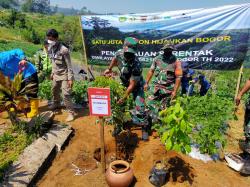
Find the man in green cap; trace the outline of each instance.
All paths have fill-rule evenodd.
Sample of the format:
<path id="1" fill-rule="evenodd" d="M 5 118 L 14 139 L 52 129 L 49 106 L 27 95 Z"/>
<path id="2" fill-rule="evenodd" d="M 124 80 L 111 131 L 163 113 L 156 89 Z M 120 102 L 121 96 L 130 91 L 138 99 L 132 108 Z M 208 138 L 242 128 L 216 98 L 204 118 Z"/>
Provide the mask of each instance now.
<path id="1" fill-rule="evenodd" d="M 169 106 L 171 100 L 176 97 L 177 92 L 181 84 L 182 70 L 181 62 L 177 60 L 177 58 L 172 53 L 176 48 L 172 45 L 167 44 L 161 49 L 164 53 L 161 53 L 154 59 L 146 78 L 146 83 L 144 87 L 145 91 L 149 89 L 149 95 L 147 102 L 146 101 L 148 111 L 153 123 L 158 121 L 158 113 L 162 110 Z M 149 87 L 149 83 L 153 76 L 155 75 L 150 88 Z"/>
<path id="2" fill-rule="evenodd" d="M 248 98 L 248 102 L 246 104 L 245 109 L 244 126 L 244 130 L 245 140 L 239 142 L 240 148 L 246 153 L 250 155 L 250 101 Z M 237 106 L 239 105 L 243 95 L 249 91 L 250 89 L 250 79 L 248 80 L 247 80 L 244 86 L 236 98 L 236 102 L 235 100 Z"/>
<path id="3" fill-rule="evenodd" d="M 136 58 L 136 52 L 138 44 L 138 39 L 131 37 L 127 37 L 124 42 L 123 49 L 118 50 L 115 55 L 111 62 L 108 69 L 105 70 L 104 74 L 109 75 L 112 71 L 113 67 L 117 66 L 120 72 L 120 78 L 122 83 L 127 89 L 125 94 L 123 98 L 118 101 L 119 104 L 123 104 L 127 97 L 132 93 L 135 104 L 135 109 L 132 115 L 133 124 L 134 123 L 142 126 L 142 139 L 146 141 L 148 140 L 148 135 L 147 128 L 148 124 L 146 115 L 145 110 L 145 99 L 143 87 L 145 82 L 142 75 L 142 70 L 143 70 L 141 62 Z"/>

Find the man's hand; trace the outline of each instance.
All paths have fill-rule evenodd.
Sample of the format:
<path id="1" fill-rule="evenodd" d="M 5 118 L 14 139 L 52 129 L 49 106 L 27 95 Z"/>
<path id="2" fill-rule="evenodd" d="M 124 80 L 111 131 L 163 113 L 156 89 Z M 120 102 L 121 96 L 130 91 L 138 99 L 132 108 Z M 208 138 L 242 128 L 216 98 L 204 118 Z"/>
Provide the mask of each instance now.
<path id="1" fill-rule="evenodd" d="M 27 61 L 24 59 L 20 61 L 19 64 L 21 66 L 26 66 L 27 65 Z"/>
<path id="2" fill-rule="evenodd" d="M 235 100 L 236 105 L 237 107 L 240 103 L 241 99 L 242 96 L 240 95 L 239 94 Z"/>
<path id="3" fill-rule="evenodd" d="M 191 84 L 195 84 L 197 82 L 195 80 L 191 80 L 189 83 Z"/>
<path id="4" fill-rule="evenodd" d="M 117 103 L 119 104 L 123 104 L 125 102 L 124 98 L 120 98 L 122 99 L 119 99 Z"/>
<path id="5" fill-rule="evenodd" d="M 112 70 L 111 69 L 107 69 L 104 71 L 104 75 L 107 76 L 112 73 Z"/>
<path id="6" fill-rule="evenodd" d="M 173 91 L 171 94 L 171 100 L 173 100 L 176 96 L 177 95 L 176 91 Z"/>
<path id="7" fill-rule="evenodd" d="M 25 69 L 27 65 L 27 61 L 24 59 L 20 61 L 19 64 L 19 68 L 18 66 L 19 70 L 19 73 L 22 73 Z"/>
<path id="8" fill-rule="evenodd" d="M 145 83 L 144 87 L 144 91 L 147 91 L 149 87 L 148 83 Z"/>
<path id="9" fill-rule="evenodd" d="M 68 80 L 68 87 L 71 88 L 73 87 L 73 81 L 72 80 Z"/>
<path id="10" fill-rule="evenodd" d="M 53 74 L 54 76 L 53 72 L 50 76 L 50 80 L 53 80 Z"/>

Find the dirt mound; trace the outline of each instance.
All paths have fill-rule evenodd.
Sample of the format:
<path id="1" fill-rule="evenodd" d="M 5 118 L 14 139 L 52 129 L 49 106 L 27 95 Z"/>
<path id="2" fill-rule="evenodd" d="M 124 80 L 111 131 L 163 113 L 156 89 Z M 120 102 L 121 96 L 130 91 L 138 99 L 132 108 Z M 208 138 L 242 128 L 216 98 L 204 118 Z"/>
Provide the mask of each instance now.
<path id="1" fill-rule="evenodd" d="M 117 151 L 114 137 L 111 136 L 112 127 L 106 125 L 105 130 L 106 160 L 108 165 L 115 157 L 131 160 L 131 168 L 133 169 L 136 180 L 133 185 L 137 187 L 150 187 L 152 186 L 148 180 L 149 174 L 154 164 L 158 160 L 164 160 L 169 170 L 168 182 L 165 186 L 171 187 L 184 186 L 193 186 L 230 187 L 236 186 L 245 187 L 250 186 L 250 177 L 244 177 L 228 168 L 225 162 L 221 161 L 205 163 L 201 161 L 193 159 L 185 155 L 179 154 L 173 151 L 166 152 L 165 147 L 156 136 L 151 136 L 150 141 L 146 142 L 140 141 L 141 135 L 141 130 L 133 130 L 130 136 L 130 141 L 128 141 L 128 134 L 125 134 L 120 138 L 121 146 Z M 106 186 L 105 177 L 101 171 L 101 165 L 94 158 L 95 150 L 100 147 L 99 130 L 98 125 L 95 125 L 96 119 L 95 117 L 89 117 L 87 112 L 81 112 L 79 118 L 70 124 L 75 130 L 75 135 L 70 142 L 64 151 L 58 155 L 46 174 L 37 185 L 40 187 L 54 187 L 58 186 L 63 187 L 96 187 L 102 187 Z M 56 116 L 56 120 L 63 122 L 67 114 L 63 113 L 60 115 Z M 89 170 L 86 172 L 82 172 L 81 175 L 76 175 L 76 170 L 72 165 L 72 163 L 82 171 Z M 236 123 L 233 123 L 233 129 L 237 129 Z M 229 150 L 233 150 L 230 146 L 236 146 L 229 144 Z M 87 117 L 80 117 L 85 115 Z"/>

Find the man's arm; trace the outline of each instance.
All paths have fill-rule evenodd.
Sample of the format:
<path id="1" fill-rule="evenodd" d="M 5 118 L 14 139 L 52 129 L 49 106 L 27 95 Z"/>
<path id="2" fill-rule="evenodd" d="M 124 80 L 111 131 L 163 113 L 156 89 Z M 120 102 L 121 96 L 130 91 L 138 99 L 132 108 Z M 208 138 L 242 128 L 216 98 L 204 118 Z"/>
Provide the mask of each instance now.
<path id="1" fill-rule="evenodd" d="M 146 81 L 146 82 L 144 86 L 144 87 L 145 92 L 148 88 L 149 83 L 153 76 L 154 72 L 154 70 L 152 69 L 150 69 L 147 74 Z"/>
<path id="2" fill-rule="evenodd" d="M 174 89 L 171 95 L 171 99 L 174 99 L 172 98 L 176 97 L 176 95 L 180 86 L 181 82 L 181 80 L 183 73 L 181 63 L 180 61 L 176 61 L 175 74 L 175 78 L 176 76 L 175 82 Z"/>
<path id="3" fill-rule="evenodd" d="M 120 104 L 124 103 L 124 102 L 130 94 L 130 92 L 131 94 L 134 89 L 136 85 L 136 80 L 132 79 L 130 79 L 130 81 L 129 86 L 128 86 L 124 96 L 123 95 L 123 99 L 122 97 L 118 102 L 118 104 Z"/>
<path id="4" fill-rule="evenodd" d="M 112 60 L 108 68 L 108 70 L 107 68 L 104 72 L 104 75 L 108 75 L 108 74 L 112 73 L 112 68 L 116 66 L 117 66 L 118 62 L 116 58 L 114 58 L 116 57 L 112 58 Z"/>
<path id="5" fill-rule="evenodd" d="M 67 78 L 68 76 L 68 83 L 69 87 L 73 88 L 72 87 L 73 85 L 74 75 L 72 67 L 71 59 L 68 49 L 65 49 L 63 53 L 66 64 L 67 65 L 68 73 Z"/>
<path id="6" fill-rule="evenodd" d="M 239 93 L 236 99 L 236 105 L 238 106 L 240 103 L 240 101 L 242 97 L 246 92 L 250 90 L 250 80 L 248 80 L 245 84 L 243 88 Z"/>
<path id="7" fill-rule="evenodd" d="M 154 60 L 150 68 L 150 69 L 147 74 L 145 86 L 144 84 L 144 90 L 146 91 L 148 88 L 149 83 L 151 80 L 154 74 L 154 73 L 156 66 L 156 60 Z"/>

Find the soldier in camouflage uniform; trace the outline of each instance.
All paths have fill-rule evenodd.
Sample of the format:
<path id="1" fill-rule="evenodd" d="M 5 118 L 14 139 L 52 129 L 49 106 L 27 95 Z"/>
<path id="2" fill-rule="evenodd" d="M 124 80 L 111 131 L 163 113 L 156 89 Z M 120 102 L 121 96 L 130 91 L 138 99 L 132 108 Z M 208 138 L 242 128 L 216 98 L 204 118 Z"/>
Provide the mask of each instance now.
<path id="1" fill-rule="evenodd" d="M 35 61 L 37 69 L 38 75 L 40 82 L 42 82 L 45 78 L 49 77 L 52 71 L 52 64 L 50 59 L 48 55 L 48 47 L 49 45 L 47 40 L 45 40 L 44 43 L 44 48 L 40 49 L 35 55 Z"/>
<path id="2" fill-rule="evenodd" d="M 145 100 L 143 87 L 145 82 L 142 75 L 142 70 L 143 70 L 141 62 L 137 59 L 136 55 L 135 55 L 138 43 L 138 39 L 131 37 L 127 37 L 124 42 L 124 47 L 116 52 L 115 57 L 113 58 L 111 63 L 109 67 L 104 73 L 106 75 L 112 73 L 112 67 L 117 66 L 120 72 L 120 78 L 122 83 L 127 89 L 124 97 L 119 100 L 118 103 L 120 104 L 124 103 L 125 99 L 132 93 L 135 104 L 135 110 L 132 115 L 132 119 L 134 124 L 142 125 L 142 139 L 144 140 L 148 140 L 147 123 L 147 121 L 145 113 Z"/>
<path id="3" fill-rule="evenodd" d="M 55 110 L 59 108 L 60 106 L 60 92 L 62 92 L 62 95 L 64 103 L 68 112 L 68 116 L 66 120 L 66 122 L 73 121 L 75 116 L 75 112 L 73 107 L 72 98 L 72 88 L 73 84 L 74 76 L 72 68 L 70 54 L 68 48 L 66 48 L 63 44 L 58 41 L 58 32 L 54 29 L 50 29 L 47 33 L 47 37 L 49 45 L 48 52 L 50 58 L 52 62 L 52 71 L 51 78 L 53 81 L 52 88 L 53 100 L 53 104 L 50 108 L 51 110 Z"/>
<path id="4" fill-rule="evenodd" d="M 146 82 L 144 87 L 144 91 L 149 89 L 149 95 L 147 102 L 146 101 L 148 111 L 153 123 L 158 121 L 158 113 L 169 105 L 171 100 L 175 97 L 180 86 L 181 82 L 182 73 L 182 69 L 181 62 L 177 60 L 177 59 L 172 53 L 175 47 L 170 45 L 165 45 L 162 49 L 164 54 L 159 54 L 154 60 L 147 75 Z M 150 88 L 149 87 L 149 83 L 153 76 L 155 75 Z"/>
<path id="5" fill-rule="evenodd" d="M 240 148 L 245 152 L 248 154 L 250 154 L 250 98 L 248 102 L 246 105 L 245 113 L 244 124 L 244 130 L 245 140 L 240 142 Z M 245 84 L 243 88 L 239 93 L 236 99 L 236 105 L 238 106 L 243 95 L 250 90 L 250 78 Z"/>

